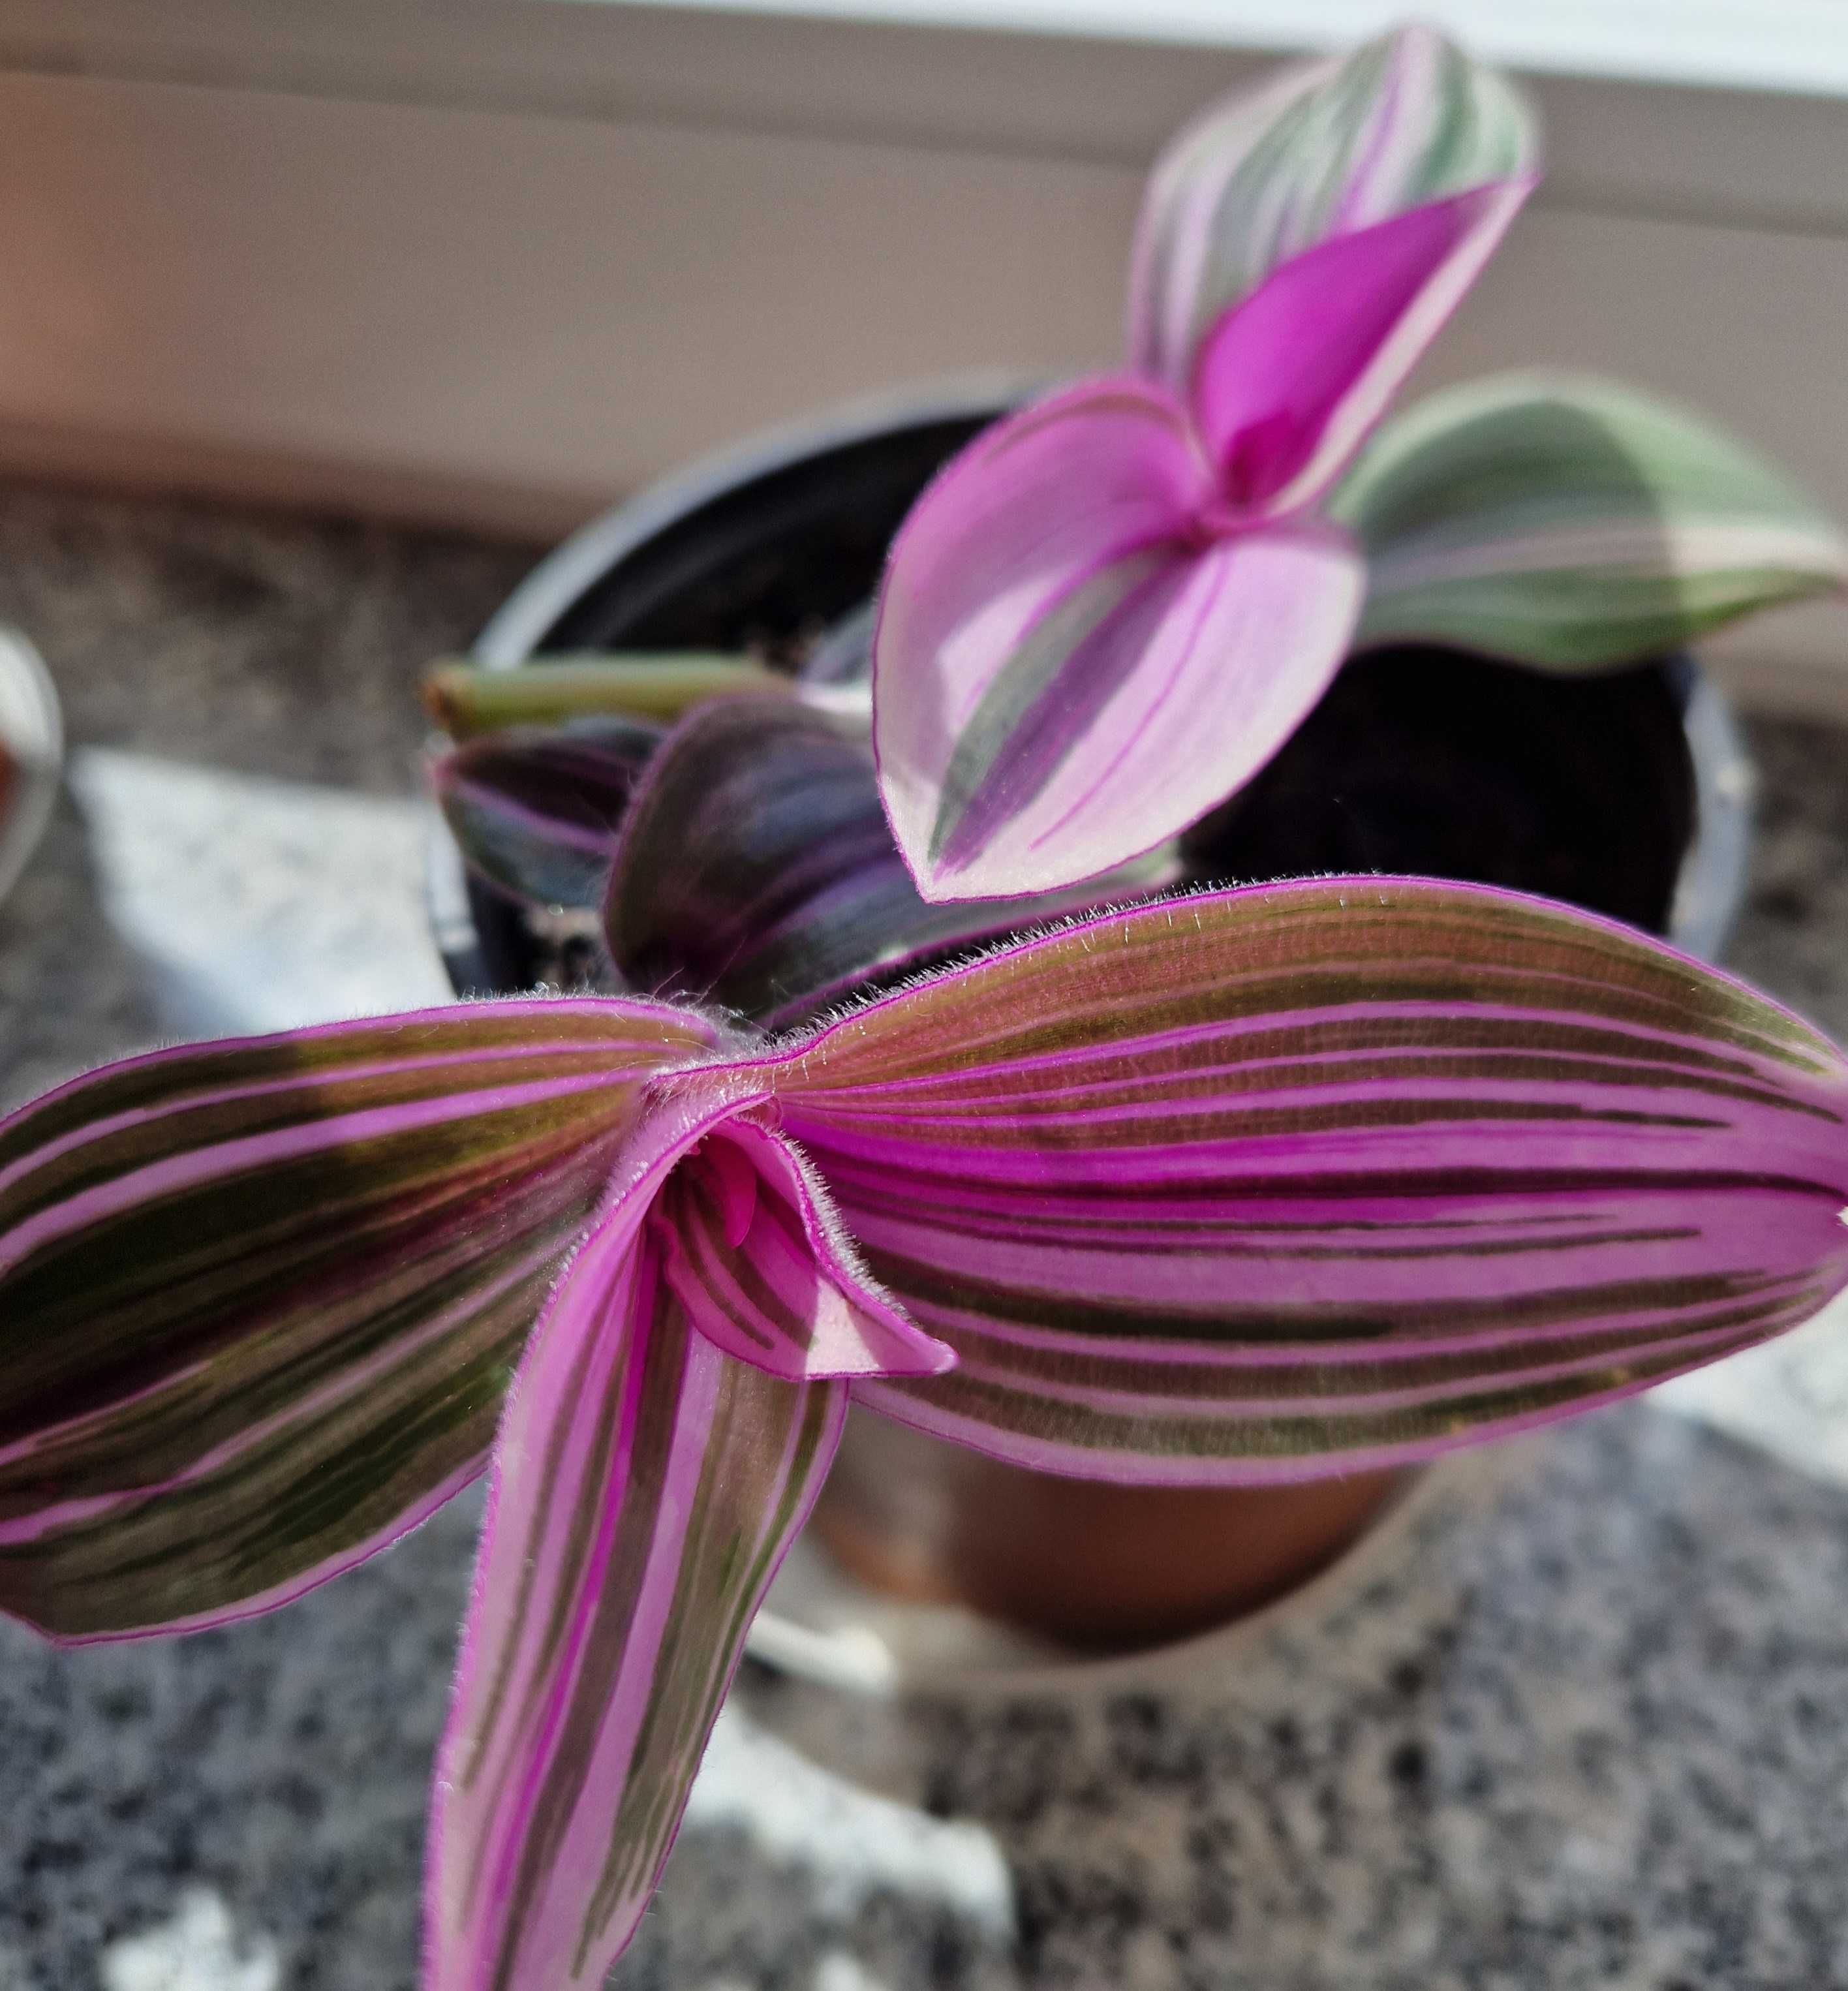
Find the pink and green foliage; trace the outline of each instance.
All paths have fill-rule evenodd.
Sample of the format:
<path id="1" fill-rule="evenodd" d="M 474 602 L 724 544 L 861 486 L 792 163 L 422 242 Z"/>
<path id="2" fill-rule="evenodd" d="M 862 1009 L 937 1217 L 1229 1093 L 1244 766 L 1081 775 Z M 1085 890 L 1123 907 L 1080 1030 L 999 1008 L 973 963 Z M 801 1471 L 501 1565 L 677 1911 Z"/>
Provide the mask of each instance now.
<path id="1" fill-rule="evenodd" d="M 874 652 L 874 738 L 884 797 L 897 843 L 927 900 L 994 897 L 1071 886 L 1169 840 L 1257 773 L 1317 702 L 1346 655 L 1362 608 L 1366 575 L 1357 544 L 1319 510 L 1379 414 L 1500 240 L 1531 184 L 1516 179 L 1455 196 L 1303 250 L 1217 319 L 1195 355 L 1187 396 L 1135 376 L 1107 376 L 1074 386 L 995 426 L 951 464 L 919 500 L 895 542 L 882 594 Z"/>
<path id="2" fill-rule="evenodd" d="M 58 1638 L 77 1640 L 216 1622 L 281 1602 L 396 1537 L 483 1469 L 506 1383 L 539 1302 L 599 1202 L 648 1074 L 722 1041 L 698 1016 L 632 1002 L 595 1001 L 458 1009 L 150 1054 L 75 1081 L 0 1124 L 0 1314 L 12 1334 L 0 1394 L 0 1608 Z"/>
<path id="3" fill-rule="evenodd" d="M 840 1434 L 850 1376 L 936 1373 L 955 1359 L 870 1285 L 809 1162 L 766 1123 L 770 1095 L 724 1070 L 694 1077 L 639 1122 L 616 1168 L 611 1202 L 547 1307 L 515 1385 L 500 1438 L 495 1496 L 437 1788 L 431 1852 L 431 1976 L 443 1986 L 597 1984 L 646 1904 L 757 1603 L 819 1489 Z"/>
<path id="4" fill-rule="evenodd" d="M 1140 373 L 1183 391 L 1202 336 L 1220 313 L 1252 291 L 1272 269 L 1315 244 L 1473 188 L 1533 174 L 1540 165 L 1540 137 L 1533 112 L 1518 90 L 1496 72 L 1475 63 L 1431 29 L 1414 22 L 1352 53 L 1285 69 L 1260 89 L 1216 104 L 1172 141 L 1155 165 L 1144 200 L 1132 259 L 1127 332 L 1129 362 Z"/>
<path id="5" fill-rule="evenodd" d="M 693 676 L 732 696 L 679 721 L 465 745 L 437 771 L 448 819 L 478 872 L 535 902 L 604 905 L 612 961 L 630 982 L 684 999 L 520 999 L 151 1055 L 78 1079 L 0 1124 L 0 1609 L 71 1641 L 220 1623 L 284 1601 L 393 1540 L 492 1460 L 492 1497 L 432 1806 L 425 1969 L 427 1991 L 550 1991 L 600 1983 L 648 1900 L 754 1610 L 825 1477 L 850 1401 L 1014 1464 L 1082 1477 L 1183 1487 L 1271 1483 L 1427 1458 L 1605 1403 L 1793 1327 L 1848 1285 L 1848 1060 L 1809 1026 L 1741 984 L 1608 921 L 1530 897 L 1422 880 L 1331 879 L 1149 899 L 1179 876 L 1174 836 L 1251 776 L 1312 704 L 1356 638 L 1423 636 L 1562 669 L 1599 669 L 1843 578 L 1841 542 L 1773 472 L 1673 411 L 1584 382 L 1496 382 L 1369 431 L 1509 223 L 1533 182 L 1533 133 L 1517 97 L 1429 32 L 1411 29 L 1203 120 L 1157 169 L 1135 259 L 1129 373 L 1072 387 L 990 430 L 926 492 L 894 547 L 874 644 L 874 733 L 706 659 Z"/>
<path id="6" fill-rule="evenodd" d="M 894 845 L 883 812 L 865 727 L 790 700 L 735 699 L 700 708 L 676 729 L 652 765 L 616 840 L 604 904 L 610 958 L 625 986 L 715 1002 L 766 1028 L 786 1027 L 880 978 L 948 953 L 1108 901 L 1128 900 L 1178 883 L 1180 867 L 1172 852 L 1159 852 L 1075 890 L 998 902 L 929 904 L 921 897 Z"/>
<path id="7" fill-rule="evenodd" d="M 1411 27 L 1211 111 L 1172 144 L 1152 175 L 1132 259 L 1128 370 L 1069 386 L 996 423 L 947 465 L 915 505 L 890 552 L 872 643 L 872 730 L 880 798 L 911 887 L 902 890 L 870 856 L 852 869 L 893 962 L 1082 903 L 1104 903 L 1172 874 L 1173 839 L 1256 775 L 1296 730 L 1356 647 L 1434 642 L 1557 672 L 1605 670 L 1664 654 L 1739 616 L 1848 585 L 1848 542 L 1782 473 L 1689 414 L 1608 383 L 1568 375 L 1507 375 L 1439 396 L 1382 423 L 1389 400 L 1479 274 L 1537 181 L 1537 144 L 1520 96 L 1428 29 Z M 615 852 L 614 810 L 595 823 L 535 821 L 531 791 L 555 772 L 504 747 L 464 747 L 437 774 L 450 820 L 472 863 L 503 889 L 587 904 L 588 865 Z M 794 979 L 775 1011 L 783 937 L 759 901 L 750 945 L 730 976 L 753 1014 L 798 1014 L 804 996 L 854 980 Z M 685 940 L 692 906 L 668 907 L 642 869 L 642 907 L 623 892 L 617 958 L 652 961 L 651 920 Z M 859 917 L 853 897 L 815 887 L 795 938 L 806 951 Z M 821 733 L 796 717 L 777 744 L 823 757 Z M 846 769 L 859 716 L 847 701 L 832 757 Z M 857 809 L 836 846 L 878 842 Z M 611 660 L 611 680 L 583 687 L 601 700 L 635 665 Z M 744 693 L 767 674 L 732 663 Z"/>
<path id="8" fill-rule="evenodd" d="M 0 1125 L 0 1303 L 15 1343 L 0 1394 L 0 1592 L 8 1608 L 62 1637 L 106 1637 L 226 1620 L 287 1599 L 393 1538 L 478 1469 L 502 1397 L 492 1501 L 436 1794 L 427 1975 L 432 1991 L 598 1982 L 646 1902 L 755 1606 L 821 1483 L 849 1398 L 1007 1460 L 1077 1475 L 1181 1486 L 1262 1483 L 1428 1457 L 1602 1403 L 1795 1326 L 1848 1283 L 1848 1063 L 1812 1030 L 1735 982 L 1610 923 L 1540 901 L 1458 885 L 1372 879 L 1251 887 L 1099 914 L 934 975 L 791 1040 L 747 1040 L 669 1006 L 586 998 L 488 1004 L 134 1060 L 71 1084 Z"/>
<path id="9" fill-rule="evenodd" d="M 1412 27 L 1209 113 L 1159 162 L 1145 204 L 1130 275 L 1129 371 L 1089 380 L 1025 409 L 979 437 L 927 488 L 894 544 L 882 590 L 874 651 L 874 730 L 883 796 L 898 846 L 926 900 L 999 897 L 1072 887 L 1172 837 L 1251 779 L 1306 716 L 1356 641 L 1452 642 L 1541 668 L 1602 669 L 1659 654 L 1734 616 L 1848 582 L 1848 546 L 1785 478 L 1689 417 L 1591 382 L 1515 383 L 1417 408 L 1367 441 L 1392 396 L 1481 271 L 1537 178 L 1532 121 L 1515 93 L 1428 29 Z"/>
<path id="10" fill-rule="evenodd" d="M 1666 652 L 1747 613 L 1841 589 L 1848 566 L 1841 533 L 1778 471 L 1688 413 L 1606 381 L 1567 374 L 1499 375 L 1431 398 L 1384 426 L 1331 504 L 1365 549 L 1370 580 L 1359 642 L 1436 641 L 1564 673 L 1601 669 Z"/>

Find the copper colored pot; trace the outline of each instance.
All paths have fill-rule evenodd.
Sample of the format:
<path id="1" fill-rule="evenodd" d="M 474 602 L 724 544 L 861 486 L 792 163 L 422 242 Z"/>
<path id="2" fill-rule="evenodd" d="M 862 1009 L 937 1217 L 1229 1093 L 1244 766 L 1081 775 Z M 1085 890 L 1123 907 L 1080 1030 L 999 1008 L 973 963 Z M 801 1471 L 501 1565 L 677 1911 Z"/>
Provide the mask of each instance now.
<path id="1" fill-rule="evenodd" d="M 1168 1642 L 1223 1625 L 1299 1586 L 1326 1567 L 1383 1515 L 1416 1475 L 1406 1469 L 1376 1471 L 1285 1486 L 1193 1489 L 1119 1486 L 1016 1468 L 856 1410 L 809 1528 L 844 1570 L 872 1588 L 909 1601 L 961 1605 L 982 1615 L 1087 1652 L 1127 1652 Z"/>

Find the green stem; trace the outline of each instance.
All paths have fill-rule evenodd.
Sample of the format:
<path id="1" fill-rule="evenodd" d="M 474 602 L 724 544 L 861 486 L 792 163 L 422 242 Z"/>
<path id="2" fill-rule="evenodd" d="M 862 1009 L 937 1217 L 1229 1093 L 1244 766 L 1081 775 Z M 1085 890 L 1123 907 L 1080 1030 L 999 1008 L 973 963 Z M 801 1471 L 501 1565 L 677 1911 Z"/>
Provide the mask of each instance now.
<path id="1" fill-rule="evenodd" d="M 427 672 L 423 686 L 426 706 L 454 740 L 514 726 L 554 724 L 580 716 L 611 713 L 671 721 L 695 706 L 713 699 L 740 696 L 793 696 L 797 688 L 792 678 L 744 659 L 713 653 L 676 652 L 659 653 L 560 654 L 519 669 L 492 669 L 460 659 L 440 659 Z"/>

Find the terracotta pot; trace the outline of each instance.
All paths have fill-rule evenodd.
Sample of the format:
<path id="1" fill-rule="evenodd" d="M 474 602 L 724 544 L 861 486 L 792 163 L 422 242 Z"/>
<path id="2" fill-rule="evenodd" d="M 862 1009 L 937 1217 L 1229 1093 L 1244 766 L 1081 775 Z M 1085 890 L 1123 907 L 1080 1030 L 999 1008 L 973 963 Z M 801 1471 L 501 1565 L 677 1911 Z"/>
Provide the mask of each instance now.
<path id="1" fill-rule="evenodd" d="M 856 1411 L 809 1527 L 844 1571 L 873 1591 L 909 1602 L 961 1605 L 985 1616 L 1087 1652 L 1122 1652 L 1165 1644 L 1231 1622 L 1298 1587 L 1322 1571 L 1392 1506 L 1416 1475 L 1382 1470 L 1296 1485 L 1204 1490 L 1121 1486 L 1027 1471 Z"/>

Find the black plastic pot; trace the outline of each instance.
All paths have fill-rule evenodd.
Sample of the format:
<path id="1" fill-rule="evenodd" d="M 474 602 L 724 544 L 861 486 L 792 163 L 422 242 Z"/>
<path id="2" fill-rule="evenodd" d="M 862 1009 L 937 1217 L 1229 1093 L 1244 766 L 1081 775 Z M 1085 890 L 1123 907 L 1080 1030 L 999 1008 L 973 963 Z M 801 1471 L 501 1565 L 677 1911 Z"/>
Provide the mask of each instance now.
<path id="1" fill-rule="evenodd" d="M 1724 704 L 1687 659 L 1676 659 L 1588 679 L 1564 679 L 1437 650 L 1376 651 L 1352 661 L 1299 733 L 1253 784 L 1196 832 L 1191 842 L 1202 875 L 1236 880 L 1336 871 L 1418 872 L 1515 887 L 1573 901 L 1670 935 L 1694 953 L 1717 953 L 1743 893 L 1751 782 L 1749 765 Z M 1019 396 L 1020 383 L 989 381 L 893 396 L 799 425 L 701 465 L 595 520 L 543 561 L 485 630 L 474 654 L 496 667 L 542 667 L 546 652 L 746 647 L 788 659 L 872 592 L 895 529 L 934 470 Z M 532 985 L 541 958 L 529 927 L 508 902 L 464 875 L 453 846 L 441 835 L 433 844 L 430 901 L 437 943 L 460 993 L 505 992 Z"/>

